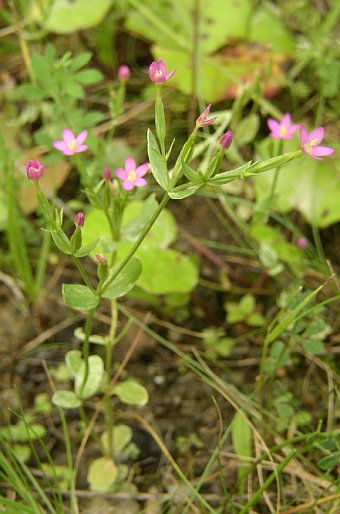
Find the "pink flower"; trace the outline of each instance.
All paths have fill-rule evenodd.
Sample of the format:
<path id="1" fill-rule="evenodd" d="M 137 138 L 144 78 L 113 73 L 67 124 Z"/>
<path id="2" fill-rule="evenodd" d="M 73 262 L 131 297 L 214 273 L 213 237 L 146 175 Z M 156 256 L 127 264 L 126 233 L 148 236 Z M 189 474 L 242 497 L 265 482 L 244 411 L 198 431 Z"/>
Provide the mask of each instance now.
<path id="1" fill-rule="evenodd" d="M 31 160 L 27 162 L 26 167 L 26 171 L 27 177 L 31 180 L 38 181 L 39 178 L 43 175 L 44 171 L 44 166 L 37 160 Z"/>
<path id="2" fill-rule="evenodd" d="M 131 74 L 131 70 L 130 70 L 129 66 L 125 65 L 121 65 L 118 69 L 118 79 L 121 81 L 126 81 L 130 78 Z"/>
<path id="3" fill-rule="evenodd" d="M 197 119 L 196 121 L 196 125 L 200 127 L 206 126 L 214 122 L 217 118 L 218 117 L 214 117 L 208 120 L 207 118 L 209 114 L 211 106 L 211 104 L 209 104 L 206 108 L 200 115 Z"/>
<path id="4" fill-rule="evenodd" d="M 163 60 L 159 60 L 158 62 L 153 61 L 149 67 L 149 76 L 151 80 L 155 83 L 163 83 L 170 79 L 174 74 L 176 72 L 176 68 L 174 68 L 168 75 L 166 72 L 166 66 Z"/>
<path id="5" fill-rule="evenodd" d="M 226 150 L 230 148 L 232 142 L 233 136 L 232 132 L 230 131 L 228 131 L 221 137 L 220 142 L 222 148 L 226 149 Z"/>
<path id="6" fill-rule="evenodd" d="M 309 135 L 305 125 L 301 125 L 300 130 L 300 142 L 301 148 L 304 153 L 317 160 L 323 160 L 321 156 L 326 156 L 331 154 L 335 151 L 333 148 L 319 145 L 322 140 L 324 136 L 324 127 L 319 127 L 313 130 Z"/>
<path id="7" fill-rule="evenodd" d="M 280 122 L 274 119 L 270 118 L 266 121 L 268 126 L 271 131 L 270 136 L 275 139 L 292 139 L 292 135 L 298 128 L 300 124 L 291 124 L 291 117 L 289 113 L 285 113 Z"/>
<path id="8" fill-rule="evenodd" d="M 121 168 L 117 168 L 115 171 L 117 177 L 123 180 L 123 188 L 127 191 L 132 190 L 134 186 L 141 187 L 145 186 L 148 182 L 142 178 L 147 172 L 149 168 L 149 163 L 142 164 L 142 165 L 136 168 L 136 163 L 132 157 L 127 157 L 125 161 L 125 169 Z"/>
<path id="9" fill-rule="evenodd" d="M 62 141 L 54 141 L 53 146 L 57 149 L 63 152 L 66 156 L 73 155 L 79 152 L 83 152 L 87 150 L 88 146 L 82 144 L 85 140 L 87 136 L 88 132 L 87 130 L 82 131 L 76 138 L 73 133 L 70 129 L 66 128 L 62 132 L 64 140 Z"/>

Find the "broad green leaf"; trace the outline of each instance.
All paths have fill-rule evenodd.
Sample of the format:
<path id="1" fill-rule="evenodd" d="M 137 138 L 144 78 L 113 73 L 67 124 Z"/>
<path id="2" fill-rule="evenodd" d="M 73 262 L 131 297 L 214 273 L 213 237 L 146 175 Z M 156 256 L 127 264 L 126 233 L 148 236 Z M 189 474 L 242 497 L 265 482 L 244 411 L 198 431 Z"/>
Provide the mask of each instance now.
<path id="1" fill-rule="evenodd" d="M 82 363 L 75 377 L 75 391 L 78 396 L 83 399 L 88 398 L 94 395 L 98 390 L 102 382 L 104 374 L 104 366 L 103 361 L 101 357 L 97 355 L 91 355 L 88 360 L 88 364 L 89 368 L 86 383 L 83 385 L 85 374 L 85 364 L 83 360 Z"/>
<path id="2" fill-rule="evenodd" d="M 100 491 L 102 492 L 109 491 L 114 484 L 118 476 L 118 469 L 113 459 L 106 457 L 100 457 L 92 462 L 89 467 L 87 478 L 90 485 L 90 489 L 94 491 Z"/>
<path id="3" fill-rule="evenodd" d="M 137 282 L 138 285 L 147 292 L 158 295 L 176 292 L 191 292 L 196 285 L 198 280 L 198 270 L 196 265 L 191 258 L 175 250 L 169 249 L 164 250 L 148 248 L 141 248 L 137 254 L 140 260 L 142 266 L 143 272 Z"/>
<path id="4" fill-rule="evenodd" d="M 81 401 L 73 391 L 63 390 L 62 391 L 58 391 L 53 394 L 52 398 L 52 402 L 53 404 L 62 408 L 68 409 L 72 409 L 77 408 L 81 406 Z"/>
<path id="5" fill-rule="evenodd" d="M 85 29 L 96 26 L 98 24 L 102 21 L 110 8 L 112 3 L 111 0 L 97 0 L 94 2 L 85 2 L 82 0 L 75 0 L 71 2 L 67 0 L 55 0 L 52 4 L 49 10 L 49 14 L 44 27 L 49 31 L 64 34 L 76 32 L 79 30 Z"/>
<path id="6" fill-rule="evenodd" d="M 112 393 L 118 396 L 120 400 L 124 403 L 129 404 L 143 406 L 148 402 L 149 396 L 147 390 L 140 384 L 136 380 L 132 379 L 128 379 L 123 382 L 119 383 L 113 388 Z"/>
<path id="7" fill-rule="evenodd" d="M 142 269 L 141 263 L 138 258 L 134 257 L 127 264 L 119 274 L 113 281 L 104 291 L 101 295 L 105 298 L 112 299 L 121 297 L 128 293 L 134 286 L 137 280 L 141 273 Z M 114 274 L 117 267 L 114 267 L 111 272 L 109 276 Z"/>
<path id="8" fill-rule="evenodd" d="M 15 425 L 11 425 L 1 428 L 0 429 L 0 435 L 5 439 L 14 442 L 24 442 L 30 440 L 34 440 L 38 438 L 42 438 L 46 434 L 46 430 L 44 426 L 40 424 L 36 423 L 25 424 L 25 423 L 20 421 Z"/>
<path id="9" fill-rule="evenodd" d="M 132 436 L 132 430 L 129 426 L 122 424 L 118 424 L 113 426 L 112 443 L 113 456 L 118 455 L 131 440 Z M 105 450 L 108 452 L 110 448 L 109 439 L 109 435 L 107 431 L 104 431 L 101 437 L 101 441 Z"/>
<path id="10" fill-rule="evenodd" d="M 75 377 L 79 372 L 83 364 L 82 355 L 81 351 L 77 350 L 72 350 L 68 352 L 67 353 L 65 357 L 65 361 L 68 368 L 73 377 Z"/>
<path id="11" fill-rule="evenodd" d="M 88 288 L 87 286 L 78 284 L 63 284 L 62 289 L 63 298 L 66 305 L 72 308 L 77 309 L 84 310 L 88 310 L 96 308 L 99 302 L 99 297 Z"/>
<path id="12" fill-rule="evenodd" d="M 51 231 L 51 233 L 52 237 L 55 243 L 59 250 L 68 255 L 71 253 L 70 247 L 70 243 L 65 233 L 61 230 L 57 231 L 59 232 Z"/>

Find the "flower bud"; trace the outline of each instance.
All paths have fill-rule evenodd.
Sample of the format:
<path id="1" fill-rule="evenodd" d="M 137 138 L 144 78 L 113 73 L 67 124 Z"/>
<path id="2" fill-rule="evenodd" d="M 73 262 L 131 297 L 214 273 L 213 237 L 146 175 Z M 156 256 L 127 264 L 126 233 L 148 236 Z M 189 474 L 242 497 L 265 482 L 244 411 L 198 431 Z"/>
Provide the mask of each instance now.
<path id="1" fill-rule="evenodd" d="M 104 168 L 103 176 L 104 180 L 111 180 L 111 168 L 107 166 L 107 167 Z"/>
<path id="2" fill-rule="evenodd" d="M 100 253 L 96 254 L 96 259 L 99 265 L 100 264 L 107 264 L 107 259 L 104 254 L 98 254 Z"/>
<path id="3" fill-rule="evenodd" d="M 76 228 L 82 228 L 84 225 L 85 218 L 83 213 L 79 211 L 74 220 L 74 221 Z"/>
<path id="4" fill-rule="evenodd" d="M 197 119 L 196 121 L 196 125 L 200 127 L 203 127 L 208 125 L 214 122 L 217 118 L 218 117 L 214 117 L 208 120 L 207 118 L 209 114 L 211 106 L 211 104 L 209 104 L 206 108 L 200 115 Z"/>
<path id="5" fill-rule="evenodd" d="M 221 137 L 220 142 L 222 148 L 226 149 L 226 150 L 230 148 L 232 142 L 233 136 L 232 132 L 230 131 L 228 131 Z"/>
<path id="6" fill-rule="evenodd" d="M 36 181 L 38 181 L 41 176 L 43 175 L 44 171 L 44 166 L 37 160 L 31 160 L 27 162 L 26 167 L 26 172 L 28 179 Z"/>
<path id="7" fill-rule="evenodd" d="M 118 69 L 118 79 L 121 81 L 128 81 L 131 75 L 131 71 L 128 65 L 121 65 Z"/>

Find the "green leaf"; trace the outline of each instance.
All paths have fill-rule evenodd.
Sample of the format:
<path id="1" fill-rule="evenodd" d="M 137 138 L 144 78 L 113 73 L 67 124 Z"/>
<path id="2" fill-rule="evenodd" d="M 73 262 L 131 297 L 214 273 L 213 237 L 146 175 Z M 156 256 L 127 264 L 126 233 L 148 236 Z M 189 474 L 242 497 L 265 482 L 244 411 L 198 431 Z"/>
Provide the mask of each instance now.
<path id="1" fill-rule="evenodd" d="M 114 484 L 118 476 L 118 469 L 115 463 L 112 458 L 104 457 L 100 457 L 95 460 L 90 464 L 87 477 L 90 487 L 91 491 L 100 491 L 102 492 L 109 491 Z"/>
<path id="2" fill-rule="evenodd" d="M 149 399 L 148 393 L 146 389 L 134 379 L 130 379 L 119 383 L 113 388 L 112 393 L 119 397 L 119 398 L 123 403 L 142 406 L 146 405 Z"/>
<path id="3" fill-rule="evenodd" d="M 96 308 L 99 302 L 99 297 L 86 286 L 77 284 L 63 284 L 62 289 L 63 298 L 66 305 L 70 307 L 75 309 L 88 310 Z"/>
<path id="4" fill-rule="evenodd" d="M 247 461 L 251 456 L 251 445 L 252 435 L 251 430 L 249 424 L 245 418 L 241 413 L 237 412 L 233 418 L 231 431 L 232 439 L 233 444 L 235 453 L 241 461 L 243 460 Z M 238 469 L 238 478 L 241 484 L 245 484 L 244 480 L 247 475 L 249 470 L 249 466 L 239 466 Z"/>
<path id="5" fill-rule="evenodd" d="M 85 96 L 84 88 L 74 80 L 68 79 L 68 80 L 64 82 L 64 89 L 67 94 L 73 98 L 80 99 L 84 98 Z"/>
<path id="6" fill-rule="evenodd" d="M 48 58 L 37 54 L 33 54 L 31 58 L 31 65 L 34 73 L 39 83 L 45 85 L 50 83 L 51 79 L 51 73 L 50 64 Z"/>
<path id="7" fill-rule="evenodd" d="M 15 425 L 11 425 L 1 428 L 0 429 L 0 435 L 5 439 L 14 442 L 25 442 L 31 440 L 35 440 L 44 437 L 46 433 L 46 428 L 42 425 L 37 423 L 33 423 L 27 424 L 21 421 L 20 421 Z"/>
<path id="8" fill-rule="evenodd" d="M 103 80 L 103 75 L 99 70 L 93 69 L 89 69 L 85 70 L 82 70 L 77 73 L 73 76 L 75 80 L 83 84 L 87 85 L 94 84 Z"/>
<path id="9" fill-rule="evenodd" d="M 102 382 L 104 374 L 104 366 L 103 361 L 100 356 L 96 355 L 91 355 L 88 359 L 88 366 L 89 366 L 87 379 L 84 385 L 85 369 L 85 363 L 83 360 L 79 369 L 75 377 L 75 392 L 79 398 L 85 399 L 90 397 L 94 395 L 98 390 Z"/>
<path id="10" fill-rule="evenodd" d="M 65 233 L 61 230 L 57 232 L 56 232 L 52 230 L 51 233 L 53 239 L 55 243 L 59 250 L 66 254 L 71 254 L 70 245 L 70 243 Z"/>
<path id="11" fill-rule="evenodd" d="M 329 471 L 333 469 L 339 462 L 340 452 L 336 452 L 329 455 L 327 456 L 318 461 L 318 465 L 321 469 L 325 471 Z"/>
<path id="12" fill-rule="evenodd" d="M 90 254 L 94 249 L 97 245 L 98 241 L 98 239 L 91 243 L 84 245 L 74 254 L 77 257 L 81 258 L 86 256 Z"/>
<path id="13" fill-rule="evenodd" d="M 128 293 L 134 286 L 142 271 L 142 266 L 138 258 L 134 257 L 127 264 L 119 274 L 113 281 L 104 291 L 101 296 L 105 298 L 112 299 L 121 297 Z M 110 271 L 109 277 L 114 274 L 118 266 L 116 266 Z"/>
<path id="14" fill-rule="evenodd" d="M 122 424 L 118 424 L 113 426 L 112 441 L 113 456 L 117 456 L 132 439 L 132 430 L 129 426 Z M 104 448 L 108 453 L 110 448 L 109 439 L 109 435 L 107 431 L 104 431 L 101 437 L 101 441 Z"/>
<path id="15" fill-rule="evenodd" d="M 151 167 L 152 173 L 159 185 L 166 191 L 168 191 L 169 185 L 169 175 L 165 158 L 161 154 L 159 149 L 158 144 L 151 130 L 148 128 L 147 135 L 148 154 Z"/>
<path id="16" fill-rule="evenodd" d="M 29 84 L 23 84 L 19 86 L 18 87 L 18 91 L 22 93 L 26 98 L 33 100 L 42 100 L 42 99 L 47 97 L 48 93 L 42 88 Z"/>
<path id="17" fill-rule="evenodd" d="M 253 113 L 240 120 L 238 124 L 234 133 L 234 138 L 238 146 L 243 146 L 252 142 L 255 138 L 258 132 L 260 123 L 260 119 L 257 114 Z"/>
<path id="18" fill-rule="evenodd" d="M 49 31 L 63 34 L 72 33 L 95 26 L 101 22 L 104 18 L 111 6 L 111 0 L 97 0 L 94 2 L 84 2 L 84 0 L 75 0 L 71 2 L 67 0 L 55 0 L 52 4 L 44 27 Z"/>
<path id="19" fill-rule="evenodd" d="M 77 71 L 84 66 L 90 61 L 92 56 L 92 52 L 84 52 L 80 54 L 75 56 L 71 63 L 69 68 L 71 72 L 75 72 Z"/>
<path id="20" fill-rule="evenodd" d="M 81 401 L 73 391 L 63 390 L 65 391 L 58 391 L 53 394 L 52 398 L 52 402 L 53 404 L 62 408 L 68 409 L 72 409 L 77 408 L 81 406 Z"/>
<path id="21" fill-rule="evenodd" d="M 79 372 L 83 363 L 81 351 L 77 350 L 72 350 L 68 352 L 67 353 L 65 357 L 66 364 L 69 370 L 73 377 L 75 377 Z"/>
<path id="22" fill-rule="evenodd" d="M 304 340 L 302 343 L 303 348 L 305 351 L 314 355 L 320 355 L 323 351 L 325 347 L 324 343 L 318 339 L 307 339 L 309 340 Z"/>

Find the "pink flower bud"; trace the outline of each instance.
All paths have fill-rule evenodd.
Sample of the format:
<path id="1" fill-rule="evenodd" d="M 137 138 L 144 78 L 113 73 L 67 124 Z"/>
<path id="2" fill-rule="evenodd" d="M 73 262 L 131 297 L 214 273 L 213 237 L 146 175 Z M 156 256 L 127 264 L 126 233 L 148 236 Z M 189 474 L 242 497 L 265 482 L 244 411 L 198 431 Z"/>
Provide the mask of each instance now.
<path id="1" fill-rule="evenodd" d="M 107 166 L 107 167 L 104 168 L 103 176 L 104 180 L 111 180 L 111 168 Z"/>
<path id="2" fill-rule="evenodd" d="M 306 237 L 301 237 L 297 239 L 296 244 L 298 248 L 302 249 L 306 249 L 308 245 L 308 241 L 307 241 Z"/>
<path id="3" fill-rule="evenodd" d="M 44 171 L 44 166 L 37 160 L 31 160 L 27 162 L 26 167 L 26 171 L 27 177 L 31 180 L 38 181 L 41 176 L 43 175 Z"/>
<path id="4" fill-rule="evenodd" d="M 232 142 L 233 136 L 232 132 L 230 131 L 228 131 L 221 137 L 220 142 L 222 148 L 226 149 L 226 150 L 230 148 Z"/>
<path id="5" fill-rule="evenodd" d="M 197 119 L 196 121 L 196 125 L 201 127 L 206 126 L 214 122 L 217 118 L 218 117 L 214 117 L 208 120 L 207 118 L 209 114 L 211 106 L 211 104 L 210 103 Z"/>
<path id="6" fill-rule="evenodd" d="M 107 262 L 108 262 L 106 257 L 104 256 L 106 255 L 100 254 L 96 254 L 96 259 L 99 264 L 107 264 Z"/>
<path id="7" fill-rule="evenodd" d="M 130 76 L 131 76 L 131 72 L 130 68 L 126 65 L 121 65 L 118 69 L 118 79 L 121 81 L 125 81 L 129 80 Z"/>
<path id="8" fill-rule="evenodd" d="M 85 218 L 83 213 L 79 211 L 74 220 L 74 221 L 76 228 L 82 228 L 84 225 Z"/>

